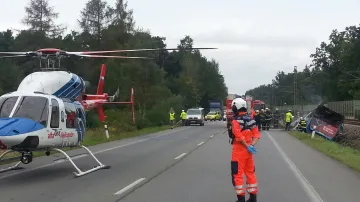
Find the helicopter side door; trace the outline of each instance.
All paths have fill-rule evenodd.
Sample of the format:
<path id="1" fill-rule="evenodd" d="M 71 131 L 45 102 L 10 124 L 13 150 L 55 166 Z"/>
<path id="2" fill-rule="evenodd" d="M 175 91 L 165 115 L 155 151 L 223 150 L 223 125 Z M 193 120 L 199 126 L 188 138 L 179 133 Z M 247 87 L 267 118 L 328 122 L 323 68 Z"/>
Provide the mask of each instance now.
<path id="1" fill-rule="evenodd" d="M 86 119 L 84 110 L 83 109 L 81 105 L 79 105 L 75 104 L 76 108 L 77 119 L 76 123 L 76 127 L 78 134 L 78 140 L 79 142 L 83 140 L 85 132 Z"/>
<path id="2" fill-rule="evenodd" d="M 67 133 L 62 137 L 67 143 L 68 144 L 70 140 L 76 142 L 77 145 L 78 141 L 78 138 L 79 134 L 77 128 L 77 119 L 76 108 L 73 102 L 67 99 L 64 99 L 63 97 L 64 108 L 66 116 L 65 121 L 66 125 L 66 129 Z"/>
<path id="3" fill-rule="evenodd" d="M 52 97 L 50 101 L 51 105 L 51 111 L 49 128 L 48 133 L 48 139 L 49 139 L 53 141 L 57 140 L 54 138 L 56 137 L 61 133 L 62 127 L 60 123 L 61 118 L 60 115 L 60 107 L 59 102 L 57 99 L 53 98 Z M 63 118 L 62 121 L 64 121 Z"/>

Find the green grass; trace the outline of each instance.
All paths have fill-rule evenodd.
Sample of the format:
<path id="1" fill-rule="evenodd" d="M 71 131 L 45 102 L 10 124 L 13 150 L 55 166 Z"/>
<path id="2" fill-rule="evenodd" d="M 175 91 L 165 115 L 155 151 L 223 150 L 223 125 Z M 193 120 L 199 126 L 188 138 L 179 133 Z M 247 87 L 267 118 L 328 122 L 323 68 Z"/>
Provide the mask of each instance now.
<path id="1" fill-rule="evenodd" d="M 295 131 L 292 131 L 288 133 L 300 140 L 306 144 L 319 151 L 334 159 L 359 172 L 360 172 L 360 150 L 345 146 L 343 146 L 335 142 L 328 140 L 325 139 L 319 136 L 315 136 L 314 139 L 311 139 L 311 135 L 309 134 L 299 132 Z"/>
<path id="2" fill-rule="evenodd" d="M 109 136 L 111 137 L 107 140 L 104 129 L 91 130 L 87 130 L 85 134 L 84 140 L 81 145 L 87 146 L 91 146 L 99 144 L 113 141 L 118 140 L 134 137 L 144 135 L 161 131 L 166 130 L 171 128 L 171 126 L 161 126 L 157 127 L 151 127 L 129 132 L 118 133 L 112 132 L 109 131 Z M 20 154 L 16 152 L 8 154 L 4 156 L 4 160 L 5 159 L 13 157 L 20 156 Z M 37 157 L 45 155 L 44 152 L 34 152 L 32 157 Z M 0 162 L 0 165 L 5 164 L 6 164 L 13 161 L 8 161 L 4 162 Z M 64 148 L 65 151 L 71 150 L 71 148 Z M 0 150 L 0 154 L 4 152 L 3 150 Z M 57 153 L 59 152 L 52 152 L 52 154 Z"/>

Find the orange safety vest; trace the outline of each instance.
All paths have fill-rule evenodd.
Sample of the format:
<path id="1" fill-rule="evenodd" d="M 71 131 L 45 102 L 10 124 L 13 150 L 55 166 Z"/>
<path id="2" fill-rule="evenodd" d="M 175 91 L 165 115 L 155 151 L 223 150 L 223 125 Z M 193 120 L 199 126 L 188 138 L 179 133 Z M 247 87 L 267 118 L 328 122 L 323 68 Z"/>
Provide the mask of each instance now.
<path id="1" fill-rule="evenodd" d="M 252 119 L 254 119 L 256 114 L 254 110 L 252 110 L 251 115 Z"/>

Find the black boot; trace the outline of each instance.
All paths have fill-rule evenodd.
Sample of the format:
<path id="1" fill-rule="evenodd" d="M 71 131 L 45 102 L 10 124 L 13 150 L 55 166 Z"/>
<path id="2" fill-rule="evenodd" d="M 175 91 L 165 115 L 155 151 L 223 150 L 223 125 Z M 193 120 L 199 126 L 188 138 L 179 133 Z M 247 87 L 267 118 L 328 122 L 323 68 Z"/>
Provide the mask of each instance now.
<path id="1" fill-rule="evenodd" d="M 238 200 L 235 202 L 245 202 L 245 194 L 244 196 L 238 195 L 237 196 Z"/>
<path id="2" fill-rule="evenodd" d="M 257 195 L 255 194 L 250 194 L 250 198 L 245 202 L 257 202 Z"/>

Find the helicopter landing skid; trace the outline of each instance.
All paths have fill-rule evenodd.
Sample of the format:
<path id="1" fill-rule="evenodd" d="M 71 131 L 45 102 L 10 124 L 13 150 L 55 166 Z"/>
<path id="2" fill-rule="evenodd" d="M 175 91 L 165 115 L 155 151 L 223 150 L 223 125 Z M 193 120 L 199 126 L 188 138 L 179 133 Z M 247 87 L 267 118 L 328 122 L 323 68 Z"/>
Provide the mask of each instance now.
<path id="1" fill-rule="evenodd" d="M 21 162 L 20 160 L 19 162 L 18 162 L 14 165 L 7 168 L 0 169 L 0 173 L 1 173 L 12 170 L 20 169 L 22 167 L 19 167 L 19 166 Z M 12 150 L 8 150 L 6 151 L 0 155 L 0 160 L 7 154 L 11 153 L 12 152 L 17 152 Z"/>
<path id="2" fill-rule="evenodd" d="M 70 156 L 64 151 L 60 149 L 55 148 L 51 149 L 59 152 L 63 154 L 70 162 L 77 171 L 78 172 L 74 172 L 75 176 L 78 177 L 88 174 L 101 169 L 107 169 L 111 167 L 109 166 L 107 166 L 101 163 L 88 148 L 82 145 L 79 146 L 83 148 L 89 153 L 89 155 L 93 157 L 93 159 L 100 165 L 98 165 L 93 168 L 86 171 L 84 171 L 80 170 L 78 166 L 74 163 Z"/>

